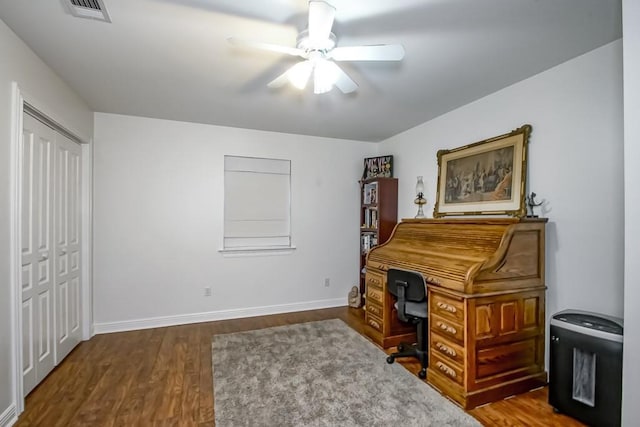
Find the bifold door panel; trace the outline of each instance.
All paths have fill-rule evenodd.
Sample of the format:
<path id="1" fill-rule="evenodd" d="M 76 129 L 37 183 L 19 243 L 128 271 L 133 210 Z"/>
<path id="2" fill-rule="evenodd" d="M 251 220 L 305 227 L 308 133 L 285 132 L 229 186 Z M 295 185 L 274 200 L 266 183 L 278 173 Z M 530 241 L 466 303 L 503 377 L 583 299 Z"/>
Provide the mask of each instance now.
<path id="1" fill-rule="evenodd" d="M 81 340 L 80 315 L 81 311 L 80 280 L 80 219 L 81 187 L 80 172 L 81 147 L 28 114 L 23 115 L 21 202 L 21 247 L 22 349 L 23 391 L 26 396 L 71 350 Z"/>

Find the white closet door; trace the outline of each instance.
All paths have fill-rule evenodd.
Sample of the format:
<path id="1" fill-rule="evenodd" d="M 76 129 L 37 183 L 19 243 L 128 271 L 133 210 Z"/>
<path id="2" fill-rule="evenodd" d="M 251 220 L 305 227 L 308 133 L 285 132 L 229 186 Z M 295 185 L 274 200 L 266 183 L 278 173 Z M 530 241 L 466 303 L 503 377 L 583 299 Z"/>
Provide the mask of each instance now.
<path id="1" fill-rule="evenodd" d="M 69 139 L 57 133 L 56 137 L 54 161 L 55 181 L 54 188 L 55 210 L 55 279 L 56 365 L 81 341 L 81 267 L 80 263 L 81 255 L 81 220 L 81 147 Z"/>
<path id="2" fill-rule="evenodd" d="M 51 196 L 52 192 L 52 155 L 56 132 L 30 116 L 25 114 L 23 120 L 23 139 L 21 148 L 23 161 L 21 221 L 22 261 L 22 276 L 21 285 L 22 303 L 23 389 L 26 396 L 54 367 L 53 283 L 52 222 Z"/>

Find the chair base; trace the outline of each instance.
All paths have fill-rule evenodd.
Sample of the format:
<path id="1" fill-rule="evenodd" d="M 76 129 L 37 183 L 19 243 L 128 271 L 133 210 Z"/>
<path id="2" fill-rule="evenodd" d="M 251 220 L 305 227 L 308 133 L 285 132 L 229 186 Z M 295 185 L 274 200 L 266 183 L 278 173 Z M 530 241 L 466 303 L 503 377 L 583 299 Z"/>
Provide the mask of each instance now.
<path id="1" fill-rule="evenodd" d="M 388 356 L 386 360 L 389 364 L 394 363 L 395 359 L 401 357 L 415 357 L 420 361 L 421 369 L 418 375 L 421 379 L 426 379 L 426 370 L 428 366 L 428 339 L 426 335 L 426 320 L 422 320 L 417 323 L 417 333 L 418 341 L 416 344 L 400 343 L 397 347 L 398 351 Z"/>
<path id="2" fill-rule="evenodd" d="M 396 358 L 410 357 L 414 357 L 419 360 L 421 365 L 421 369 L 417 375 L 422 379 L 426 379 L 426 369 L 428 365 L 428 352 L 420 349 L 417 345 L 405 343 L 400 343 L 398 346 L 398 352 L 393 353 L 387 357 L 386 361 L 390 364 L 394 363 Z"/>

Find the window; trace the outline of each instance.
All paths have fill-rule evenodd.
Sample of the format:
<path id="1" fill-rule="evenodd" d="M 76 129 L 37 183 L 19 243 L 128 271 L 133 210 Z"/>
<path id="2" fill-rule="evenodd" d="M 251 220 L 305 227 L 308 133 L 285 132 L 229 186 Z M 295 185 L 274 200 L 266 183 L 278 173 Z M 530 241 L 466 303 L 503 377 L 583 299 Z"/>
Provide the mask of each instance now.
<path id="1" fill-rule="evenodd" d="M 225 156 L 224 187 L 224 250 L 291 249 L 290 216 L 290 182 L 291 160 L 285 160 L 230 156 Z"/>

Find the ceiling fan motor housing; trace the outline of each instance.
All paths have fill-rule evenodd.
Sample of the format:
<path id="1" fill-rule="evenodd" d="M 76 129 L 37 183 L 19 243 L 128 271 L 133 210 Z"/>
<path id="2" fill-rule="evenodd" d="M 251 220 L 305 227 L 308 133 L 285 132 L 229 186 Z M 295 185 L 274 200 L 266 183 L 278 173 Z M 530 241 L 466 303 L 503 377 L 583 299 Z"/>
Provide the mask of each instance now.
<path id="1" fill-rule="evenodd" d="M 311 40 L 309 36 L 308 30 L 304 30 L 298 35 L 296 44 L 297 48 L 304 50 L 307 54 L 314 51 L 318 51 L 326 53 L 333 49 L 336 45 L 336 37 L 333 33 L 329 33 L 329 35 L 326 39 L 318 40 Z"/>

